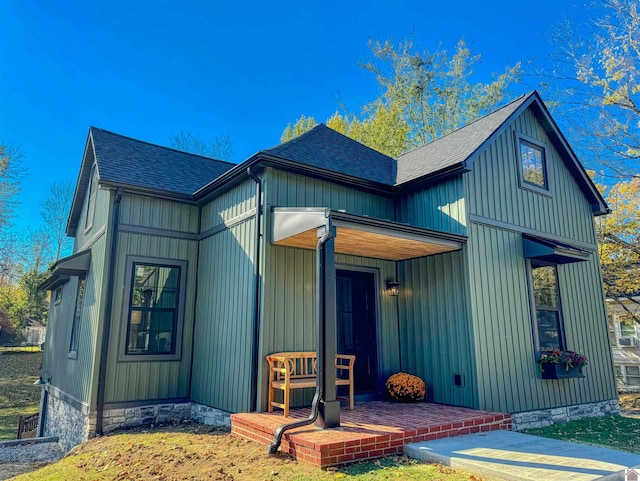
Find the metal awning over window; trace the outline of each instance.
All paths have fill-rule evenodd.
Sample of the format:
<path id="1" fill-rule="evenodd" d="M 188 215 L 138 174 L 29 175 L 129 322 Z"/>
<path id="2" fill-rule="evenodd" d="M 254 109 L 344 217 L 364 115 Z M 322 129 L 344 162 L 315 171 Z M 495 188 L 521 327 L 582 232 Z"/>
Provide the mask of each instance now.
<path id="1" fill-rule="evenodd" d="M 332 223 L 336 230 L 335 245 L 335 252 L 345 254 L 397 261 L 437 254 L 461 249 L 467 237 L 419 228 L 413 226 L 335 211 L 323 208 L 273 208 L 272 243 L 279 245 L 308 249 L 315 249 L 318 241 L 317 228 L 325 225 L 327 217 L 331 217 Z"/>
<path id="2" fill-rule="evenodd" d="M 523 234 L 523 247 L 524 257 L 527 258 L 559 264 L 577 262 L 589 260 L 591 255 L 589 251 L 583 250 L 571 245 L 557 241 L 527 234 Z"/>
<path id="3" fill-rule="evenodd" d="M 39 290 L 52 290 L 64 283 L 68 281 L 71 276 L 79 276 L 85 274 L 89 269 L 92 250 L 88 249 L 58 260 L 49 268 L 49 277 L 43 283 L 38 286 Z"/>

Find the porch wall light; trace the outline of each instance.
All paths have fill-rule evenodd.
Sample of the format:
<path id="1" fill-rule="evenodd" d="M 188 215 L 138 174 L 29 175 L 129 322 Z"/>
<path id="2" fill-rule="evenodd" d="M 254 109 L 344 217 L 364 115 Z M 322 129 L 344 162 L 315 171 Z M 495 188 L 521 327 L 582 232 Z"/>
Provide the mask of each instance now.
<path id="1" fill-rule="evenodd" d="M 399 296 L 399 289 L 400 283 L 392 279 L 390 279 L 386 281 L 386 286 L 385 293 L 390 296 L 395 297 Z"/>

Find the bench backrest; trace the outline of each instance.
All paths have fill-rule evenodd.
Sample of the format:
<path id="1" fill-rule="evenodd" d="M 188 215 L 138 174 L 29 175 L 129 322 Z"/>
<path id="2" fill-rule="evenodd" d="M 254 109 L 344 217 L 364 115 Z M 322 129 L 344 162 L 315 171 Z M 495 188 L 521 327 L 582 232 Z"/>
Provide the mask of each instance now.
<path id="1" fill-rule="evenodd" d="M 290 379 L 307 378 L 311 378 L 317 376 L 317 361 L 315 352 L 287 352 L 285 353 L 277 353 L 267 356 L 272 371 L 276 373 L 276 379 L 284 379 L 285 369 L 289 369 Z"/>

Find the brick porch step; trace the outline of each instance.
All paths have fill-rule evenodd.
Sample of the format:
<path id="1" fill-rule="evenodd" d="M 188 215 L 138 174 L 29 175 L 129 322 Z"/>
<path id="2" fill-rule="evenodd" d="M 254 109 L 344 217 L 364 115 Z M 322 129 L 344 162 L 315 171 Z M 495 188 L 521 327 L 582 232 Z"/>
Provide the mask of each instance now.
<path id="1" fill-rule="evenodd" d="M 511 416 L 507 414 L 427 403 L 403 404 L 380 402 L 357 403 L 354 411 L 341 410 L 341 427 L 332 429 L 319 429 L 312 425 L 285 432 L 280 449 L 300 461 L 322 468 L 391 455 L 402 454 L 404 444 L 481 432 L 511 429 Z M 272 441 L 275 430 L 282 424 L 309 417 L 310 408 L 291 409 L 290 418 L 284 418 L 281 413 L 239 413 L 231 416 L 232 432 L 238 435 L 261 443 L 266 446 Z"/>

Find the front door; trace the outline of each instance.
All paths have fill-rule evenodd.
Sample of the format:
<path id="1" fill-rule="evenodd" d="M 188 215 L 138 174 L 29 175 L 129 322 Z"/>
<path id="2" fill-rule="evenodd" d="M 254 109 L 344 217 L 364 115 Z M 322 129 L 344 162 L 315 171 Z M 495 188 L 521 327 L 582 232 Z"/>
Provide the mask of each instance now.
<path id="1" fill-rule="evenodd" d="M 337 295 L 337 352 L 341 354 L 352 354 L 356 356 L 354 367 L 354 388 L 356 394 L 375 394 L 377 390 L 377 353 L 376 330 L 376 301 L 375 276 L 372 272 L 368 272 L 338 269 L 336 273 L 337 283 L 336 287 Z"/>

